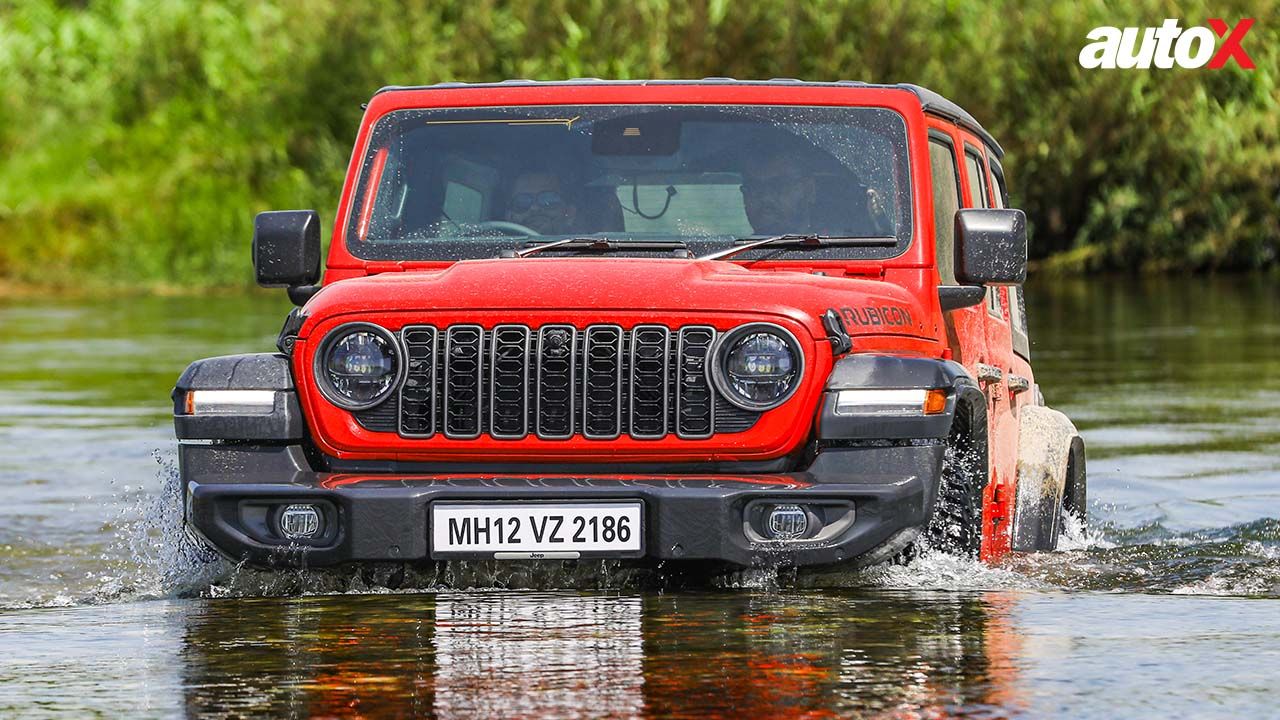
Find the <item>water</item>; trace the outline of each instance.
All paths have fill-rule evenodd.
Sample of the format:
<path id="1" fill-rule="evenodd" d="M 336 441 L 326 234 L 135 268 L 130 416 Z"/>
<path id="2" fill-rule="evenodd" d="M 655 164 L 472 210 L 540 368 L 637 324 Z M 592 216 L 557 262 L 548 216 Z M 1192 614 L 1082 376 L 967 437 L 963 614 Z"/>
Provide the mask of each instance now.
<path id="1" fill-rule="evenodd" d="M 140 298 L 105 301 L 5 301 L 0 310 L 0 572 L 0 715 L 519 716 L 1027 716 L 1272 715 L 1280 673 L 1280 356 L 1280 294 L 1266 278 L 1043 281 L 1029 291 L 1035 366 L 1047 398 L 1074 418 L 1089 444 L 1090 530 L 1074 532 L 1067 551 L 1015 558 L 995 568 L 935 555 L 909 567 L 795 574 L 747 573 L 709 589 L 677 589 L 616 565 L 498 565 L 266 575 L 191 556 L 173 531 L 173 445 L 166 394 L 191 358 L 270 347 L 287 306 L 276 294 L 198 299 Z"/>

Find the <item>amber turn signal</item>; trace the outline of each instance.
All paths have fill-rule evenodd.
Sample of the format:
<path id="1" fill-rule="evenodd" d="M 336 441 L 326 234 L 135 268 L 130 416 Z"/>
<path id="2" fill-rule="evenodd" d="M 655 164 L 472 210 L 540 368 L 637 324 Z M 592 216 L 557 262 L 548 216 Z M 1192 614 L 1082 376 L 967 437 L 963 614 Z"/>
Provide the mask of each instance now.
<path id="1" fill-rule="evenodd" d="M 923 413 L 927 415 L 939 414 L 945 411 L 947 398 L 945 390 L 939 389 L 931 389 L 926 394 L 923 405 Z"/>

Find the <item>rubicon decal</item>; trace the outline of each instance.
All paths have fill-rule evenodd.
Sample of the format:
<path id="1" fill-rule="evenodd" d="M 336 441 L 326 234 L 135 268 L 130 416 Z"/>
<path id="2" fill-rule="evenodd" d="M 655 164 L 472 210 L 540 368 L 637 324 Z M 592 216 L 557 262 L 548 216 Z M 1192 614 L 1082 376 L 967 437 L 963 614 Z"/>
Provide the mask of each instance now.
<path id="1" fill-rule="evenodd" d="M 1086 69 L 1148 69 L 1152 67 L 1165 70 L 1176 66 L 1188 69 L 1199 68 L 1222 69 L 1230 59 L 1242 68 L 1252 70 L 1256 66 L 1241 43 L 1256 20 L 1249 18 L 1242 19 L 1233 28 L 1221 18 L 1208 19 L 1208 27 L 1181 27 L 1177 19 L 1166 19 L 1160 27 L 1126 27 L 1100 26 L 1089 32 L 1086 38 L 1092 42 L 1084 46 L 1079 55 L 1079 64 Z"/>
<path id="2" fill-rule="evenodd" d="M 897 306 L 866 306 L 857 308 L 846 307 L 840 308 L 840 314 L 846 322 L 856 326 L 910 326 L 914 324 L 911 314 L 905 307 Z"/>

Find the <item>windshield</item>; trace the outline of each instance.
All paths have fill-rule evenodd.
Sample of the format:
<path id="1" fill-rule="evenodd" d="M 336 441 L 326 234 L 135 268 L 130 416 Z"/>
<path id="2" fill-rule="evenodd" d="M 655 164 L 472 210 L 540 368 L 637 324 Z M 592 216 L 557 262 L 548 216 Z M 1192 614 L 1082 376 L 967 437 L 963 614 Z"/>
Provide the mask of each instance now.
<path id="1" fill-rule="evenodd" d="M 409 110 L 390 113 L 376 123 L 349 214 L 347 238 L 351 254 L 365 259 L 448 260 L 495 256 L 499 251 L 576 237 L 606 238 L 623 246 L 630 241 L 678 240 L 699 254 L 731 246 L 734 241 L 787 232 L 843 238 L 878 237 L 894 240 L 870 246 L 772 247 L 751 251 L 774 258 L 886 258 L 905 251 L 912 231 L 905 123 L 894 110 L 859 107 L 628 105 L 624 106 L 560 106 Z"/>

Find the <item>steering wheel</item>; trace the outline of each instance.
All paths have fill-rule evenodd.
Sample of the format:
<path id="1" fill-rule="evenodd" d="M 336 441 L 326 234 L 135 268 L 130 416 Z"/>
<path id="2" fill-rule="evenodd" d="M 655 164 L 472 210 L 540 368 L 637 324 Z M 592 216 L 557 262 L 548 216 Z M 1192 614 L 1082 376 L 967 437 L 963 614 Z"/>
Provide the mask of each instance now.
<path id="1" fill-rule="evenodd" d="M 499 220 L 487 220 L 468 226 L 477 231 L 497 231 L 502 234 L 516 236 L 537 236 L 542 234 L 526 226 L 514 222 Z"/>

